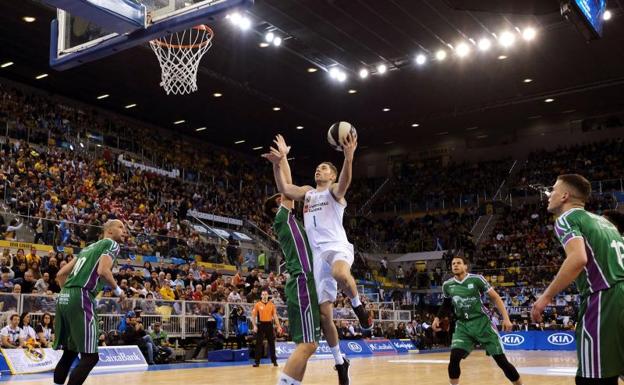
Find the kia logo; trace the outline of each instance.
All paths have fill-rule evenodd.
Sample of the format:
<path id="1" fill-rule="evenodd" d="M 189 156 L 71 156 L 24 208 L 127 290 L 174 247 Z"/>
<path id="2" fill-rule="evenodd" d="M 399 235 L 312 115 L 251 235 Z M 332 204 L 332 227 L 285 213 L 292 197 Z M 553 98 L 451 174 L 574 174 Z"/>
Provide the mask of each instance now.
<path id="1" fill-rule="evenodd" d="M 362 351 L 362 349 L 360 345 L 354 342 L 349 342 L 347 346 L 348 346 L 349 349 L 355 353 L 361 353 Z"/>
<path id="2" fill-rule="evenodd" d="M 503 344 L 511 346 L 518 346 L 524 343 L 525 339 L 522 335 L 514 334 L 508 334 L 501 337 Z"/>
<path id="3" fill-rule="evenodd" d="M 574 342 L 574 338 L 571 335 L 563 333 L 556 333 L 549 336 L 548 337 L 548 341 L 549 343 L 554 345 L 563 346 L 571 344 Z"/>

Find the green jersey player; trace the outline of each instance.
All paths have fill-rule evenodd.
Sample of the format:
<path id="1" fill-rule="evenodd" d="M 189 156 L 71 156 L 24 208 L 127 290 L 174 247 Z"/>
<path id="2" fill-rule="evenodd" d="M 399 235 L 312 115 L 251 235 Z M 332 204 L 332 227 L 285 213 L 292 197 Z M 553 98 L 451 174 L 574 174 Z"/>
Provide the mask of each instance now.
<path id="1" fill-rule="evenodd" d="M 55 369 L 54 376 L 54 383 L 58 385 L 65 383 L 71 366 L 80 352 L 80 359 L 78 365 L 72 372 L 67 385 L 81 385 L 99 360 L 98 349 L 98 339 L 99 335 L 97 315 L 95 311 L 95 297 L 105 283 L 111 286 L 117 296 L 123 297 L 123 293 L 116 283 L 112 273 L 112 266 L 119 253 L 120 247 L 118 243 L 124 239 L 126 233 L 124 224 L 119 220 L 111 220 L 104 224 L 104 235 L 103 239 L 86 247 L 69 263 L 60 270 L 57 275 L 57 280 L 62 287 L 57 302 L 55 325 L 56 338 L 54 344 L 54 349 L 63 348 L 63 354 Z"/>
<path id="2" fill-rule="evenodd" d="M 474 347 L 478 343 L 485 348 L 488 355 L 492 356 L 507 378 L 515 385 L 521 385 L 522 381 L 515 367 L 507 360 L 498 332 L 494 327 L 481 300 L 482 294 L 488 294 L 491 300 L 496 306 L 503 318 L 503 330 L 511 331 L 512 325 L 507 311 L 502 300 L 498 294 L 482 276 L 468 273 L 468 260 L 462 256 L 452 258 L 451 266 L 454 277 L 443 283 L 443 304 L 432 324 L 433 330 L 439 330 L 440 318 L 449 313 L 452 307 L 456 318 L 456 324 L 452 339 L 451 354 L 448 370 L 450 385 L 458 385 L 461 372 L 460 361 L 468 356 Z"/>
<path id="3" fill-rule="evenodd" d="M 567 287 L 574 281 L 580 293 L 581 301 L 576 330 L 578 365 L 576 385 L 617 385 L 618 376 L 624 373 L 624 240 L 615 225 L 608 220 L 585 210 L 585 205 L 591 194 L 591 183 L 579 174 L 560 175 L 549 194 L 548 211 L 556 216 L 554 231 L 565 250 L 566 258 L 553 281 L 534 305 L 532 312 L 532 319 L 539 321 L 544 310 L 557 294 Z"/>

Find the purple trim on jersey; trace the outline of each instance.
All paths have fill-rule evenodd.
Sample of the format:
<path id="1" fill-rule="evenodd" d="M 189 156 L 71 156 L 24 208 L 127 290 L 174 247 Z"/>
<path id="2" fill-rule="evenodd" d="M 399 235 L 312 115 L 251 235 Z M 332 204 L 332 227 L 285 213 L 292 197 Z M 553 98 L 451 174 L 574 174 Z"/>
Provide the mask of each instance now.
<path id="1" fill-rule="evenodd" d="M 85 289 L 90 290 L 92 290 L 96 287 L 99 276 L 98 272 L 99 260 L 94 267 L 87 282 L 85 286 Z"/>
<path id="2" fill-rule="evenodd" d="M 83 288 L 82 293 L 82 303 L 84 312 L 85 320 L 85 352 L 90 352 L 91 347 L 89 345 L 92 339 L 91 332 L 91 323 L 93 319 L 93 308 L 91 300 L 89 296 L 89 292 Z"/>
<path id="3" fill-rule="evenodd" d="M 309 258 L 304 238 L 297 224 L 294 216 L 289 214 L 288 223 L 291 233 L 295 242 L 296 247 L 298 252 L 298 257 L 304 273 L 307 273 L 311 272 L 311 268 L 309 264 Z"/>
<path id="4" fill-rule="evenodd" d="M 310 300 L 307 291 L 307 282 L 305 274 L 301 274 L 297 277 L 298 297 L 299 297 L 300 313 L 303 335 L 303 341 L 304 343 L 313 341 L 314 336 L 309 335 L 310 327 L 313 325 L 308 325 L 308 320 L 306 317 L 306 312 L 310 305 Z"/>
<path id="5" fill-rule="evenodd" d="M 591 366 L 593 375 L 596 376 L 600 373 L 600 349 L 599 345 L 600 337 L 599 321 L 600 313 L 600 293 L 589 296 L 586 311 L 584 315 L 584 326 L 592 341 L 591 348 Z"/>
<path id="6" fill-rule="evenodd" d="M 608 289 L 610 286 L 602 274 L 596 261 L 593 251 L 586 240 L 585 242 L 585 246 L 587 257 L 587 263 L 585 267 L 588 281 L 589 283 L 591 293 L 598 291 Z"/>

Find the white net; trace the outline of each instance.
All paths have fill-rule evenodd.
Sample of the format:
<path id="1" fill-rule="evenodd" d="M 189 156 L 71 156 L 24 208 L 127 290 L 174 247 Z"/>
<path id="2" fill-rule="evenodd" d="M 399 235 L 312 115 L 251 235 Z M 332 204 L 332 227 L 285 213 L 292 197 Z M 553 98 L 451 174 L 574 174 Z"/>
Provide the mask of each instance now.
<path id="1" fill-rule="evenodd" d="M 150 41 L 150 45 L 157 57 L 162 71 L 160 84 L 168 94 L 181 95 L 193 93 L 198 90 L 197 80 L 198 67 L 202 57 L 212 46 L 213 31 L 207 26 L 201 25 L 191 29 L 176 33 Z"/>

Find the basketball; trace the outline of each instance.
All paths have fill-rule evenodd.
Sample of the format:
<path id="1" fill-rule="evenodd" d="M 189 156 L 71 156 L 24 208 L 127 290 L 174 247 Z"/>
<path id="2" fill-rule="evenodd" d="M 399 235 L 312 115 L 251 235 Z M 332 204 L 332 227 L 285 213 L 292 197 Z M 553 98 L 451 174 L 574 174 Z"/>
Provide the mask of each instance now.
<path id="1" fill-rule="evenodd" d="M 352 134 L 354 139 L 358 138 L 357 137 L 357 132 L 355 128 L 352 124 L 347 122 L 342 121 L 333 124 L 329 129 L 327 135 L 327 139 L 331 147 L 338 151 L 343 151 L 341 143 L 344 141 L 349 134 Z"/>

